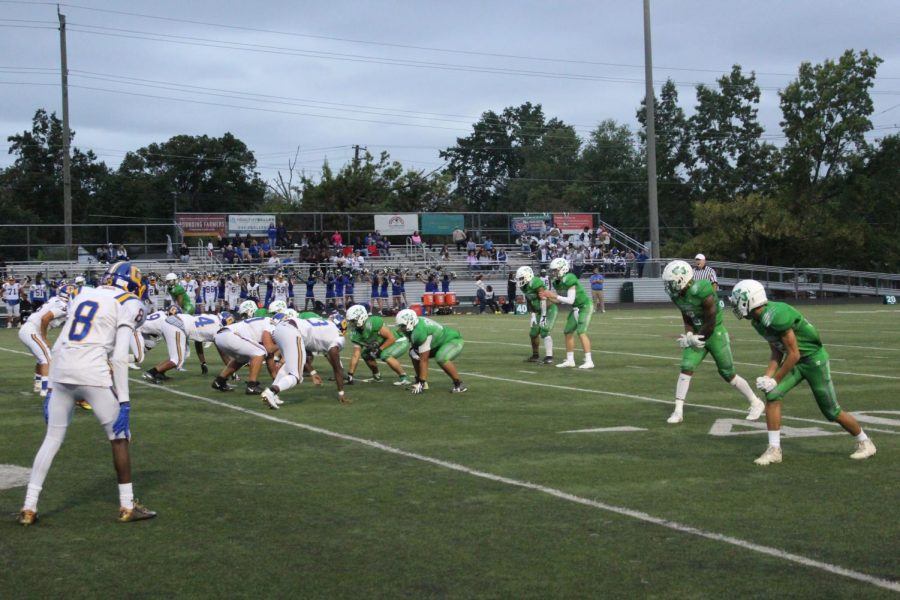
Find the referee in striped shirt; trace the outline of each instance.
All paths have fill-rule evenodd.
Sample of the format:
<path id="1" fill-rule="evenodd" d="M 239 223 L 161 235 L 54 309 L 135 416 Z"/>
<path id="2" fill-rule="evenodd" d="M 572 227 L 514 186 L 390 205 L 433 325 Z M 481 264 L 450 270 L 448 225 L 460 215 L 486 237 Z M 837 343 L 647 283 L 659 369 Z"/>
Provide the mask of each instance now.
<path id="1" fill-rule="evenodd" d="M 716 274 L 714 268 L 706 266 L 706 257 L 702 254 L 697 254 L 695 257 L 695 266 L 693 272 L 693 278 L 696 280 L 709 280 L 712 284 L 714 289 L 718 291 L 718 283 Z"/>

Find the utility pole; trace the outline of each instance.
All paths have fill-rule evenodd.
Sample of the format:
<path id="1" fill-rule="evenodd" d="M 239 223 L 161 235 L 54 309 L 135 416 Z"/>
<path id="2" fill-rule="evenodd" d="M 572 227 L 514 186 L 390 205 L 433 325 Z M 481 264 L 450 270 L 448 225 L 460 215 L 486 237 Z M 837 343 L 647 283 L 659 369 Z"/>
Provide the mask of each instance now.
<path id="1" fill-rule="evenodd" d="M 59 12 L 58 6 L 58 13 L 60 37 L 61 73 L 63 128 L 62 134 L 63 152 L 63 183 L 64 205 L 64 240 L 66 259 L 71 258 L 72 244 L 72 197 L 70 159 L 70 135 L 69 120 L 67 67 L 66 32 L 66 16 Z"/>
<path id="2" fill-rule="evenodd" d="M 362 147 L 362 148 L 357 144 L 353 146 L 354 150 L 354 167 L 355 169 L 358 165 L 359 161 L 359 154 L 361 149 L 367 151 L 367 147 Z"/>
<path id="3" fill-rule="evenodd" d="M 660 259 L 659 219 L 658 212 L 656 156 L 655 115 L 655 100 L 652 70 L 651 32 L 650 21 L 650 11 L 649 0 L 643 0 L 645 63 L 645 83 L 646 87 L 645 96 L 647 148 L 648 200 L 649 224 L 651 241 L 651 259 Z M 655 274 L 658 267 L 654 266 L 652 270 Z"/>

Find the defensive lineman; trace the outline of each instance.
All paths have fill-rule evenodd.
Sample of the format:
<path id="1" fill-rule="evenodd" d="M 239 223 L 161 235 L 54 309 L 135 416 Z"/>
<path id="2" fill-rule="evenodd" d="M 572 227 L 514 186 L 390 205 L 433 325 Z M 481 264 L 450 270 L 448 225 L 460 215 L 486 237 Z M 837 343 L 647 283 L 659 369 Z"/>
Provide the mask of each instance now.
<path id="1" fill-rule="evenodd" d="M 816 330 L 802 314 L 789 304 L 768 301 L 763 285 L 755 280 L 743 280 L 734 287 L 731 296 L 733 310 L 738 319 L 749 318 L 754 329 L 770 343 L 771 355 L 765 374 L 757 379 L 756 386 L 766 394 L 766 414 L 769 443 L 767 450 L 753 462 L 762 466 L 782 462 L 782 451 L 780 443 L 781 399 L 793 388 L 804 380 L 808 383 L 821 412 L 829 421 L 838 423 L 857 440 L 857 449 L 850 457 L 858 460 L 868 458 L 876 453 L 876 447 L 851 414 L 843 411 L 838 403 L 830 374 L 829 357 Z"/>
<path id="2" fill-rule="evenodd" d="M 673 424 L 683 422 L 683 407 L 694 371 L 708 353 L 713 356 L 720 376 L 746 398 L 750 405 L 746 420 L 757 420 L 762 414 L 766 407 L 753 392 L 746 380 L 736 374 L 728 333 L 722 322 L 723 303 L 719 301 L 711 283 L 706 280 L 694 280 L 692 267 L 686 261 L 674 260 L 666 266 L 662 276 L 667 293 L 682 313 L 685 333 L 678 337 L 679 346 L 683 349 L 680 374 L 676 386 L 675 409 L 666 422 Z"/>
<path id="3" fill-rule="evenodd" d="M 129 262 L 118 262 L 110 266 L 104 277 L 105 285 L 95 289 L 84 288 L 70 304 L 66 323 L 53 348 L 50 377 L 51 390 L 45 401 L 45 416 L 48 426 L 45 438 L 35 458 L 24 504 L 17 521 L 26 526 L 36 523 L 38 499 L 51 464 L 63 441 L 77 400 L 83 398 L 93 405 L 94 413 L 110 440 L 119 487 L 120 506 L 118 521 L 127 522 L 152 518 L 157 515 L 134 500 L 131 476 L 129 448 L 130 430 L 130 401 L 127 370 L 129 343 L 133 330 L 145 319 L 141 299 L 141 278 L 139 270 Z"/>

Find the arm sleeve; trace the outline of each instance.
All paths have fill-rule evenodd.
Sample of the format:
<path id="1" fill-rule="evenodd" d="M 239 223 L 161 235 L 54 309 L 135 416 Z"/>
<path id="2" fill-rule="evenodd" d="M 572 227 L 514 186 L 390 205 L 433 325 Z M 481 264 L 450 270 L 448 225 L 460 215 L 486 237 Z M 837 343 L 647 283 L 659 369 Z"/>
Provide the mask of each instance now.
<path id="1" fill-rule="evenodd" d="M 576 294 L 576 289 L 574 286 L 569 288 L 566 296 L 558 296 L 559 302 L 563 304 L 573 305 L 575 300 Z"/>
<path id="2" fill-rule="evenodd" d="M 114 348 L 110 362 L 112 369 L 112 374 L 114 387 L 117 398 L 120 404 L 130 401 L 128 382 L 128 369 L 127 367 L 130 344 L 135 330 L 126 325 L 120 325 L 117 329 Z"/>

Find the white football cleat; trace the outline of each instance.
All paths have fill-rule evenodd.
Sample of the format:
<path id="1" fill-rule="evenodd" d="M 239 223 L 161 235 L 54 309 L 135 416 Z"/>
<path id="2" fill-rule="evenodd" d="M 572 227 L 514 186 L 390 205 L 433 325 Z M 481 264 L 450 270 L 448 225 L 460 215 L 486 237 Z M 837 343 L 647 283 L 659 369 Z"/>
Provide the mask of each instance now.
<path id="1" fill-rule="evenodd" d="M 752 402 L 748 413 L 745 419 L 751 421 L 759 419 L 765 411 L 765 403 L 757 399 Z"/>
<path id="2" fill-rule="evenodd" d="M 273 410 L 279 409 L 280 404 L 279 400 L 274 392 L 267 388 L 261 392 L 261 396 L 263 403 Z"/>
<path id="3" fill-rule="evenodd" d="M 778 447 L 769 446 L 765 452 L 756 459 L 754 461 L 755 464 L 763 466 L 782 462 L 782 449 Z"/>
<path id="4" fill-rule="evenodd" d="M 132 370 L 141 370 L 141 367 L 135 363 L 130 362 L 128 363 L 127 364 L 128 368 Z"/>
<path id="5" fill-rule="evenodd" d="M 591 361 L 587 361 L 582 364 L 582 365 L 578 366 L 579 369 L 593 369 L 595 364 Z"/>
<path id="6" fill-rule="evenodd" d="M 667 423 L 671 424 L 675 424 L 683 422 L 683 414 L 681 411 L 675 410 L 670 416 L 667 420 Z"/>
<path id="7" fill-rule="evenodd" d="M 40 382 L 36 382 L 34 386 L 33 387 L 33 391 L 34 393 L 38 393 L 41 392 L 42 387 Z"/>
<path id="8" fill-rule="evenodd" d="M 870 438 L 862 442 L 858 442 L 856 451 L 850 455 L 850 459 L 860 460 L 865 459 L 876 454 L 876 447 Z"/>
<path id="9" fill-rule="evenodd" d="M 575 362 L 571 360 L 565 360 L 565 361 L 556 365 L 557 368 L 575 368 L 576 366 Z"/>

